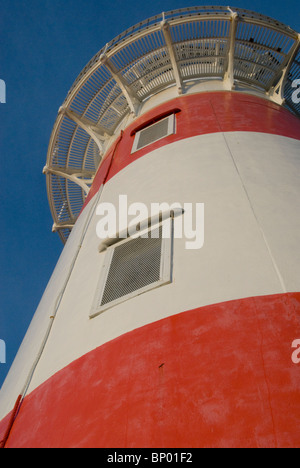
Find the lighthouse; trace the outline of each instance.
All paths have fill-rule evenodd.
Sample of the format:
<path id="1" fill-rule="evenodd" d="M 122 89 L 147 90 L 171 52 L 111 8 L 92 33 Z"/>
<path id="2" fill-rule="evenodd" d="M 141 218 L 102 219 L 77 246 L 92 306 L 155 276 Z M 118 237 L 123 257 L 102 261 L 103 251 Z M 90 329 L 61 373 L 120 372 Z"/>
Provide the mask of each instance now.
<path id="1" fill-rule="evenodd" d="M 218 6 L 189 8 L 163 13 L 141 22 L 107 43 L 80 73 L 59 110 L 50 139 L 44 170 L 53 225 L 65 246 L 0 393 L 0 441 L 4 448 L 113 447 L 300 447 L 300 367 L 299 360 L 300 324 L 300 108 L 298 86 L 300 75 L 300 35 L 294 30 L 274 19 L 250 11 Z"/>

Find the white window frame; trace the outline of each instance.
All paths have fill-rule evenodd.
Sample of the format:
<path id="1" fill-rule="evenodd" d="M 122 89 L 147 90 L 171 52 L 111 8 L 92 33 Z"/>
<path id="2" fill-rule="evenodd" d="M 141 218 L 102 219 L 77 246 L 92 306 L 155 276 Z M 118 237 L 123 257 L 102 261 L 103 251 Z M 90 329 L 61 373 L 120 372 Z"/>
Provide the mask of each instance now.
<path id="1" fill-rule="evenodd" d="M 123 302 L 127 301 L 148 291 L 163 286 L 172 282 L 172 258 L 174 234 L 173 229 L 173 218 L 171 217 L 149 228 L 145 229 L 137 234 L 121 241 L 115 243 L 109 247 L 107 249 L 102 255 L 105 255 L 104 260 L 99 279 L 95 296 L 90 314 L 90 318 L 95 317 L 105 311 Z M 141 237 L 148 232 L 149 237 L 151 237 L 150 232 L 157 229 L 162 225 L 162 244 L 161 253 L 160 276 L 159 280 L 143 287 L 123 296 L 101 306 L 103 296 L 115 248 L 128 242 L 136 238 Z M 163 237 L 164 227 L 166 227 L 166 232 L 170 233 L 169 237 Z"/>
<path id="2" fill-rule="evenodd" d="M 174 112 L 168 116 L 157 121 L 152 124 L 147 126 L 136 132 L 132 149 L 131 154 L 144 148 L 155 142 L 160 140 L 170 135 L 170 134 L 174 134 L 176 129 L 175 127 L 176 121 Z M 138 146 L 139 141 L 141 133 L 145 130 L 163 121 L 164 120 L 168 120 L 168 125 L 167 134 L 163 135 L 163 136 L 158 138 L 143 146 L 139 147 Z"/>

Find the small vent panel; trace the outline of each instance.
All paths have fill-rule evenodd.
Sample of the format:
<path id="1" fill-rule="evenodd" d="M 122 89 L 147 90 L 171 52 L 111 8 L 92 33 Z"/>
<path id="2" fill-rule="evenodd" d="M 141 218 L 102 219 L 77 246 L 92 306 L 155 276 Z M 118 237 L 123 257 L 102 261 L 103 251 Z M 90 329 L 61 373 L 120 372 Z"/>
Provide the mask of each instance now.
<path id="1" fill-rule="evenodd" d="M 105 305 L 120 298 L 154 283 L 160 280 L 161 255 L 162 243 L 162 229 L 161 227 L 151 233 L 152 237 L 146 238 L 140 237 L 129 241 L 117 246 L 114 250 L 103 294 L 101 302 L 101 306 Z"/>
<path id="2" fill-rule="evenodd" d="M 167 119 L 163 119 L 163 120 L 156 123 L 142 130 L 141 130 L 138 143 L 137 149 L 139 149 L 152 143 L 168 135 L 168 121 Z"/>
<path id="3" fill-rule="evenodd" d="M 173 133 L 174 133 L 175 122 L 175 118 L 174 114 L 169 116 L 141 130 L 136 133 L 134 142 L 132 152 L 138 151 L 138 150 L 147 146 Z"/>

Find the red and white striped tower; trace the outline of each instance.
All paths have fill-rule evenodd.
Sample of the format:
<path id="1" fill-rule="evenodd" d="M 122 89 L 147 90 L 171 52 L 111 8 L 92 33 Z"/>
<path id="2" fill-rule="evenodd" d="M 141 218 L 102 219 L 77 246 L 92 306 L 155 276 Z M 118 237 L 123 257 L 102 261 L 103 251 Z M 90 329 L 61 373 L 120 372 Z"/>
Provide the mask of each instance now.
<path id="1" fill-rule="evenodd" d="M 300 336 L 300 231 L 299 210 L 300 188 L 300 108 L 293 83 L 300 75 L 299 34 L 284 25 L 260 14 L 222 7 L 202 7 L 170 12 L 150 19 L 121 34 L 97 54 L 78 77 L 59 112 L 51 138 L 45 171 L 54 227 L 66 245 L 1 392 L 0 415 L 0 438 L 4 447 L 296 447 L 300 445 L 300 366 L 293 357 L 292 345 Z M 118 216 L 120 198 L 133 208 L 135 202 L 148 207 L 154 203 L 204 204 L 204 247 L 187 249 L 185 235 L 162 240 L 159 219 L 150 218 L 160 237 L 149 239 L 110 236 L 104 243 L 96 234 L 100 216 L 99 206 L 114 205 Z M 180 212 L 177 217 L 186 222 L 187 212 Z M 163 223 L 176 223 L 168 215 Z"/>

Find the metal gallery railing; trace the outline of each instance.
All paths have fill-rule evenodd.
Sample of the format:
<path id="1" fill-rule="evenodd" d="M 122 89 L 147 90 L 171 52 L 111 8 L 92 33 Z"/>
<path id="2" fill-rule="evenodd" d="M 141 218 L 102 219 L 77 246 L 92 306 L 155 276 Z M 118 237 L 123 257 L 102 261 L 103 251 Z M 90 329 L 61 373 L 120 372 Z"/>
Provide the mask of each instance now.
<path id="1" fill-rule="evenodd" d="M 213 6 L 181 9 L 160 14 L 144 21 L 130 28 L 111 41 L 96 54 L 79 75 L 70 90 L 58 114 L 51 136 L 45 169 L 49 202 L 54 222 L 53 230 L 58 231 L 62 241 L 66 241 L 82 207 L 105 149 L 106 143 L 124 118 L 130 113 L 137 114 L 141 103 L 150 96 L 170 86 L 176 86 L 179 94 L 184 93 L 185 85 L 192 80 L 222 80 L 226 89 L 233 89 L 236 84 L 254 88 L 269 95 L 270 99 L 288 108 L 300 117 L 300 104 L 293 100 L 293 83 L 300 78 L 300 35 L 287 26 L 271 18 L 250 11 L 234 8 Z"/>

